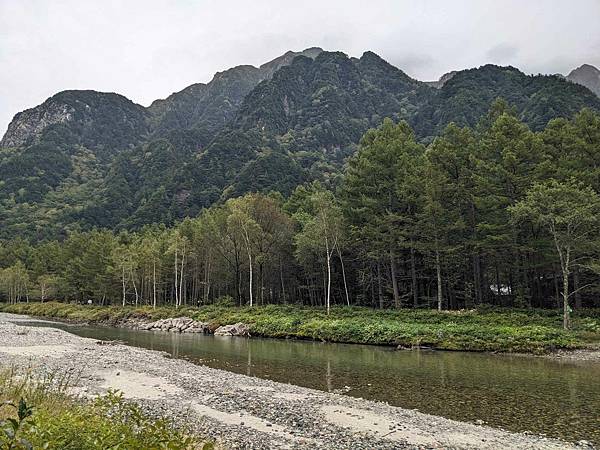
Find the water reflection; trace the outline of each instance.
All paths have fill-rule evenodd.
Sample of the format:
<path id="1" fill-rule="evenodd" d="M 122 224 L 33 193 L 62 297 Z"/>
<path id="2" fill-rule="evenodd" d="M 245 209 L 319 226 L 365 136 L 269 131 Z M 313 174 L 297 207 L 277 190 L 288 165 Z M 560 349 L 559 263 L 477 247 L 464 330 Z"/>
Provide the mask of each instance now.
<path id="1" fill-rule="evenodd" d="M 349 395 L 388 402 L 395 405 L 465 421 L 483 420 L 491 425 L 517 431 L 529 430 L 571 440 L 584 439 L 600 443 L 600 365 L 569 363 L 536 358 L 456 352 L 395 351 L 388 348 L 303 341 L 251 339 L 140 331 L 95 327 L 59 325 L 78 335 L 103 339 L 118 339 L 132 345 L 169 352 L 175 357 L 183 357 L 209 366 L 244 374 L 328 391 L 345 392 Z"/>

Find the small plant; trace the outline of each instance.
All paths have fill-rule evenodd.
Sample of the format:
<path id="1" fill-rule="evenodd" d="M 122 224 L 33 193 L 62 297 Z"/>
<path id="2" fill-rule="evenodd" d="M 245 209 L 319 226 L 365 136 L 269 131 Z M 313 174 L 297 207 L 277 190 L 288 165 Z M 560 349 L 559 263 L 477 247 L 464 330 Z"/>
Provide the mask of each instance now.
<path id="1" fill-rule="evenodd" d="M 33 407 L 27 404 L 24 398 L 21 397 L 17 405 L 10 401 L 3 401 L 0 405 L 10 407 L 15 409 L 17 414 L 16 418 L 10 417 L 5 420 L 0 421 L 0 448 L 4 450 L 33 449 L 33 445 L 26 439 L 20 436 L 27 424 L 34 425 L 30 418 L 33 414 Z"/>
<path id="2" fill-rule="evenodd" d="M 13 368 L 0 371 L 0 450 L 58 449 L 65 450 L 97 450 L 116 449 L 139 450 L 154 449 L 185 450 L 203 448 L 210 449 L 210 443 L 201 445 L 196 438 L 174 426 L 170 421 L 148 417 L 137 404 L 124 400 L 120 392 L 112 391 L 91 401 L 68 396 L 68 387 L 72 385 L 71 375 L 63 375 L 59 372 L 38 376 L 34 371 Z"/>

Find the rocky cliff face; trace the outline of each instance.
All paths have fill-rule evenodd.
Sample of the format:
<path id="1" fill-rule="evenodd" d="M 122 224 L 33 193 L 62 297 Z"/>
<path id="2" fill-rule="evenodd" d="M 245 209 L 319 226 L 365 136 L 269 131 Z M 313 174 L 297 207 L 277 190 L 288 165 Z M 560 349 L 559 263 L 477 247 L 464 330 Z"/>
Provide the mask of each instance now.
<path id="1" fill-rule="evenodd" d="M 17 114 L 11 122 L 6 133 L 0 142 L 0 147 L 16 147 L 30 143 L 37 139 L 45 129 L 51 125 L 59 123 L 64 123 L 72 120 L 74 110 L 71 106 L 50 98 L 43 105 L 23 111 Z"/>
<path id="2" fill-rule="evenodd" d="M 125 97 L 114 93 L 104 93 L 93 91 L 71 90 L 61 92 L 48 99 L 40 105 L 17 114 L 9 125 L 8 129 L 0 143 L 0 147 L 18 147 L 37 143 L 51 130 L 55 131 L 52 141 L 60 139 L 92 149 L 99 148 L 107 150 L 111 148 L 115 150 L 125 148 L 138 142 L 147 131 L 147 113 L 143 107 L 134 103 Z"/>
<path id="3" fill-rule="evenodd" d="M 439 78 L 439 80 L 435 81 L 430 81 L 424 83 L 428 84 L 428 85 L 437 89 L 441 89 L 444 85 L 458 73 L 458 71 L 452 71 L 447 73 L 446 73 Z"/>
<path id="4" fill-rule="evenodd" d="M 573 70 L 567 75 L 566 79 L 572 82 L 580 84 L 586 87 L 600 97 L 600 70 L 592 65 L 587 64 L 583 64 L 583 65 Z"/>

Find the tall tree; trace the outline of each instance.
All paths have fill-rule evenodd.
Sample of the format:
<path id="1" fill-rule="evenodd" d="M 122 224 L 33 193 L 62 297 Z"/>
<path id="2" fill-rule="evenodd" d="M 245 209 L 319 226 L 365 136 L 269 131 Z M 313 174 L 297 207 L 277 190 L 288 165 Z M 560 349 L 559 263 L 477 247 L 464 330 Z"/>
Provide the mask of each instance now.
<path id="1" fill-rule="evenodd" d="M 387 118 L 378 129 L 369 131 L 363 136 L 358 153 L 350 159 L 343 182 L 342 193 L 343 206 L 356 238 L 361 241 L 364 248 L 369 249 L 368 253 L 380 260 L 386 253 L 389 263 L 394 303 L 397 308 L 401 306 L 398 278 L 397 259 L 401 242 L 411 241 L 415 231 L 414 212 L 414 199 L 410 194 L 400 198 L 399 191 L 412 192 L 405 180 L 412 178 L 405 175 L 411 174 L 424 153 L 424 147 L 416 142 L 414 134 L 406 122 L 395 124 Z"/>
<path id="2" fill-rule="evenodd" d="M 535 184 L 527 193 L 526 197 L 510 208 L 511 213 L 516 221 L 529 220 L 545 229 L 552 238 L 562 271 L 563 327 L 568 330 L 570 323 L 570 314 L 569 297 L 575 293 L 569 290 L 569 277 L 575 266 L 581 264 L 584 260 L 597 256 L 598 249 L 595 235 L 600 227 L 600 197 L 589 187 L 577 182 L 560 182 L 553 179 L 547 182 Z"/>

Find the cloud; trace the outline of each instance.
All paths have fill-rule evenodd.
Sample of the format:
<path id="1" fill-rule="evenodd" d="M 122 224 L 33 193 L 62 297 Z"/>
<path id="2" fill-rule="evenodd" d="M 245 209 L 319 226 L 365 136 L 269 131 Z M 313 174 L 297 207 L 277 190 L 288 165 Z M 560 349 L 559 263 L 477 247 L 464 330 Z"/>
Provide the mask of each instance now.
<path id="1" fill-rule="evenodd" d="M 504 64 L 509 63 L 514 60 L 517 56 L 519 52 L 517 47 L 506 43 L 502 43 L 494 46 L 487 51 L 485 57 L 491 62 L 500 64 Z"/>
<path id="2" fill-rule="evenodd" d="M 383 57 L 387 59 L 390 63 L 400 68 L 409 75 L 422 72 L 427 68 L 432 66 L 434 63 L 434 59 L 429 55 L 423 54 L 401 53 L 397 55 L 384 55 Z"/>

